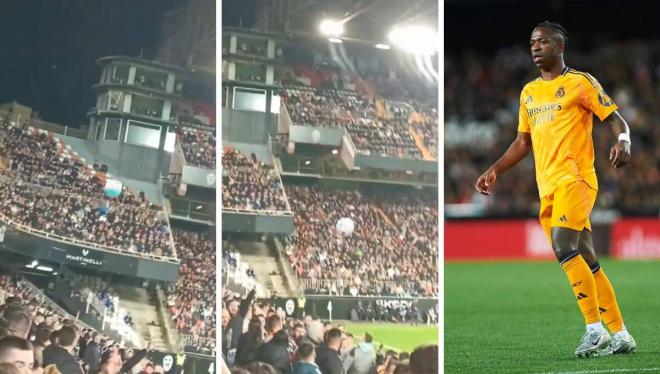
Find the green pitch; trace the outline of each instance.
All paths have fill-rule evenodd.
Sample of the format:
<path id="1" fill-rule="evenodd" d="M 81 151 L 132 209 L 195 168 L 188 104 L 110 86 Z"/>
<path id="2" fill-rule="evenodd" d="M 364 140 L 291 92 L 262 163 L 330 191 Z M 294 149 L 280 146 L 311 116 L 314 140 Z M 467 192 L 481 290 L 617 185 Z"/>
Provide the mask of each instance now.
<path id="1" fill-rule="evenodd" d="M 617 373 L 660 373 L 660 261 L 622 261 L 602 260 L 600 262 L 614 287 L 626 326 L 634 337 L 638 345 L 637 354 L 584 359 L 577 359 L 572 355 L 584 331 L 584 323 L 565 275 L 556 262 L 490 263 L 445 263 L 445 373 Z"/>
<path id="2" fill-rule="evenodd" d="M 362 340 L 365 332 L 369 332 L 374 338 L 376 350 L 381 342 L 384 346 L 383 351 L 390 349 L 401 352 L 402 351 L 410 353 L 417 347 L 421 345 L 432 344 L 438 344 L 438 329 L 434 326 L 421 325 L 413 326 L 409 324 L 377 323 L 355 323 L 342 321 L 337 323 L 345 326 L 346 330 L 352 333 L 356 340 Z"/>

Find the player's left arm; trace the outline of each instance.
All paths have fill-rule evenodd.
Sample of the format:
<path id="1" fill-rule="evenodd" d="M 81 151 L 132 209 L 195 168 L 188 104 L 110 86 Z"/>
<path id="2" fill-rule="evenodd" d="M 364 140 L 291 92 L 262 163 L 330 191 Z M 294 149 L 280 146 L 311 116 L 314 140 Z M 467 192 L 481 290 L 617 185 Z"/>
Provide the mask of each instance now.
<path id="1" fill-rule="evenodd" d="M 617 139 L 617 143 L 610 148 L 610 161 L 613 166 L 618 168 L 624 166 L 630 162 L 631 156 L 631 151 L 630 130 L 628 125 L 621 115 L 616 111 L 614 111 L 602 122 L 611 128 L 614 134 Z"/>
<path id="2" fill-rule="evenodd" d="M 618 107 L 606 93 L 596 79 L 587 73 L 583 78 L 582 102 L 585 107 L 594 114 L 606 125 L 611 127 L 617 139 L 617 143 L 610 149 L 610 162 L 615 167 L 621 167 L 629 163 L 631 158 L 630 143 L 630 130 L 628 125 L 621 115 L 617 111 Z"/>

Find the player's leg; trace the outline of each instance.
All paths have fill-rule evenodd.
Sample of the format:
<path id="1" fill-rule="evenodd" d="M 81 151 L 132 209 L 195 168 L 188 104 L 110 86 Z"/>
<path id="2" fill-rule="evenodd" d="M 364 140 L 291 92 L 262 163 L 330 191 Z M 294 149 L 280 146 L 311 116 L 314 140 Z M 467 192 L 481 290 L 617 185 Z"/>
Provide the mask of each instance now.
<path id="1" fill-rule="evenodd" d="M 582 181 L 578 181 L 558 187 L 554 194 L 554 202 L 550 221 L 552 246 L 556 256 L 570 283 L 586 325 L 586 332 L 575 352 L 578 357 L 587 357 L 607 347 L 611 339 L 609 334 L 602 325 L 599 310 L 598 294 L 595 280 L 590 267 L 578 250 L 582 231 L 589 226 L 588 218 L 596 198 L 596 191 Z"/>
<path id="2" fill-rule="evenodd" d="M 600 320 L 598 298 L 596 283 L 590 268 L 586 261 L 579 253 L 578 248 L 581 232 L 571 229 L 563 227 L 551 227 L 552 245 L 555 254 L 571 285 L 580 310 L 585 320 L 585 324 L 588 326 L 597 324 L 600 325 Z"/>
<path id="3" fill-rule="evenodd" d="M 636 351 L 636 343 L 625 327 L 613 287 L 610 282 L 604 271 L 598 262 L 593 244 L 592 232 L 586 229 L 581 233 L 578 246 L 578 250 L 590 267 L 594 276 L 598 295 L 599 309 L 603 321 L 613 335 L 612 341 L 607 353 L 632 353 Z"/>

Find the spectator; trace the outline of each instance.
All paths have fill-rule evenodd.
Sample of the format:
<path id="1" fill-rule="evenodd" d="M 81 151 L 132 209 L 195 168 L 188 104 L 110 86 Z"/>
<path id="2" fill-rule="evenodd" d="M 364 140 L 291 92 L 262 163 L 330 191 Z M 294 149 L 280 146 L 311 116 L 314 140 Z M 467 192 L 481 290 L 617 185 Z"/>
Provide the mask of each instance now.
<path id="1" fill-rule="evenodd" d="M 91 372 L 98 370 L 98 366 L 101 360 L 101 349 L 100 344 L 101 338 L 99 334 L 95 334 L 91 342 L 89 342 L 85 349 L 84 354 L 84 360 L 89 366 Z"/>
<path id="2" fill-rule="evenodd" d="M 40 327 L 36 335 L 34 349 L 35 363 L 40 366 L 43 366 L 43 351 L 50 343 L 50 336 L 52 332 L 50 328 L 46 326 Z"/>
<path id="3" fill-rule="evenodd" d="M 282 322 L 279 316 L 273 315 L 266 320 L 266 330 L 271 337 L 269 341 L 259 347 L 256 357 L 257 360 L 271 365 L 283 374 L 292 373 L 292 369 L 290 361 L 290 356 L 288 350 L 288 336 L 283 328 Z"/>
<path id="4" fill-rule="evenodd" d="M 55 364 L 58 370 L 64 373 L 79 374 L 83 374 L 83 371 L 80 365 L 72 354 L 74 347 L 78 344 L 79 332 L 75 326 L 65 325 L 59 330 L 58 339 L 58 344 L 54 344 L 50 345 L 44 349 L 43 354 L 44 365 L 47 366 L 51 364 Z"/>
<path id="5" fill-rule="evenodd" d="M 24 338 L 16 336 L 6 336 L 0 340 L 0 364 L 11 364 L 22 374 L 27 374 L 32 372 L 34 357 L 32 344 Z"/>
<path id="6" fill-rule="evenodd" d="M 254 317 L 249 323 L 247 332 L 241 335 L 238 341 L 236 356 L 236 365 L 241 366 L 246 365 L 255 360 L 259 348 L 263 342 L 263 328 L 259 319 L 259 318 Z"/>
<path id="7" fill-rule="evenodd" d="M 297 361 L 294 366 L 293 369 L 294 374 L 322 374 L 319 367 L 315 362 L 316 358 L 315 350 L 313 345 L 305 343 L 300 346 L 297 352 Z"/>
<path id="8" fill-rule="evenodd" d="M 233 332 L 231 341 L 230 348 L 237 348 L 238 340 L 242 333 L 244 321 L 253 302 L 256 294 L 256 290 L 252 290 L 244 300 L 239 303 L 237 300 L 230 301 L 228 308 L 231 318 L 229 325 Z M 268 325 L 265 325 L 266 329 L 268 330 Z"/>
<path id="9" fill-rule="evenodd" d="M 376 361 L 375 363 L 376 354 L 373 345 L 373 338 L 370 334 L 365 333 L 364 341 L 360 343 L 350 352 L 344 365 L 347 374 L 376 374 Z"/>
<path id="10" fill-rule="evenodd" d="M 426 346 L 422 346 L 415 349 L 410 356 L 410 371 L 413 373 L 438 373 L 438 363 L 437 359 L 438 353 L 438 345 L 428 345 Z"/>
<path id="11" fill-rule="evenodd" d="M 325 342 L 321 344 L 317 351 L 316 363 L 323 374 L 344 374 L 343 366 L 340 355 L 340 351 L 342 340 L 342 334 L 340 330 L 335 327 L 327 332 Z"/>

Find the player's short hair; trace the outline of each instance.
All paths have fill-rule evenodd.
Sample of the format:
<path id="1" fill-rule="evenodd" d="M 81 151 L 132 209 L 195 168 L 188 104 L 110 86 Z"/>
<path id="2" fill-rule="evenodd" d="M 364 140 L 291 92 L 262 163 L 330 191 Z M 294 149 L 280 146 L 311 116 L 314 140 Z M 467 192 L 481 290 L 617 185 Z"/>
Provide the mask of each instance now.
<path id="1" fill-rule="evenodd" d="M 308 343 L 303 343 L 299 348 L 297 352 L 299 358 L 302 359 L 306 359 L 310 357 L 314 351 L 314 346 Z"/>
<path id="2" fill-rule="evenodd" d="M 537 28 L 542 27 L 551 29 L 558 33 L 559 33 L 563 40 L 564 44 L 567 44 L 568 38 L 568 33 L 566 29 L 560 24 L 555 22 L 545 21 L 541 22 L 540 22 L 534 27 Z"/>

